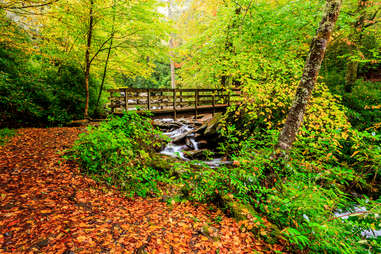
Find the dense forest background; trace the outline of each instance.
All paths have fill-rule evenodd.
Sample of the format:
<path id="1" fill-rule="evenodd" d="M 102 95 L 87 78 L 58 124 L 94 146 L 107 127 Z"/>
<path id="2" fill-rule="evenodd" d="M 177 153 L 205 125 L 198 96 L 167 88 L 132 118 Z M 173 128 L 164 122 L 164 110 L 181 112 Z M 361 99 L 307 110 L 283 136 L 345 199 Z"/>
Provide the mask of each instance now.
<path id="1" fill-rule="evenodd" d="M 288 84 L 296 84 L 300 77 L 305 58 L 322 9 L 322 1 L 263 1 L 205 1 L 163 2 L 147 1 L 127 2 L 115 1 L 58 1 L 53 3 L 41 1 L 4 1 L 1 6 L 1 92 L 2 126 L 35 124 L 50 125 L 62 124 L 74 119 L 80 119 L 86 96 L 83 86 L 87 78 L 89 83 L 90 115 L 103 114 L 107 96 L 103 92 L 102 99 L 98 98 L 100 89 L 116 87 L 170 87 L 171 83 L 169 62 L 170 54 L 176 65 L 176 87 L 243 87 L 252 93 L 250 97 L 259 100 L 272 94 L 275 109 L 279 112 L 286 111 L 295 87 Z M 380 46 L 379 3 L 372 1 L 345 1 L 343 8 L 325 59 L 319 79 L 322 89 L 329 88 L 329 95 L 342 106 L 351 125 L 363 130 L 372 126 L 380 116 Z M 168 44 L 169 36 L 173 41 L 169 54 Z M 166 13 L 167 8 L 172 10 L 170 18 Z M 90 28 L 90 17 L 94 20 Z M 85 59 L 88 51 L 90 59 Z M 91 30 L 90 46 L 88 39 Z"/>
<path id="2" fill-rule="evenodd" d="M 156 152 L 167 140 L 151 124 L 148 118 L 133 113 L 105 122 L 81 136 L 66 158 L 76 160 L 84 172 L 97 180 L 124 191 L 131 196 L 161 195 L 160 185 L 168 184 L 180 191 L 172 199 L 218 204 L 227 214 L 244 219 L 247 230 L 270 243 L 282 243 L 285 251 L 304 253 L 377 253 L 381 250 L 381 238 L 369 237 L 365 232 L 380 230 L 381 158 L 381 2 L 368 0 L 326 1 L 316 0 L 190 0 L 146 1 L 98 0 L 9 0 L 0 2 L 0 124 L 2 128 L 63 126 L 76 119 L 107 118 L 109 98 L 106 89 L 119 87 L 202 88 L 241 88 L 242 104 L 231 106 L 218 120 L 216 149 L 208 152 L 218 154 L 232 162 L 232 167 L 199 167 L 200 162 L 178 161 L 163 165 Z M 296 129 L 297 135 L 285 159 L 274 156 L 279 136 L 298 93 L 306 63 L 325 23 L 318 24 L 327 12 L 323 7 L 342 3 L 342 7 L 332 34 L 326 33 L 329 43 L 322 51 L 325 56 L 308 102 L 302 125 Z M 349 210 L 351 216 L 345 221 L 337 212 Z"/>

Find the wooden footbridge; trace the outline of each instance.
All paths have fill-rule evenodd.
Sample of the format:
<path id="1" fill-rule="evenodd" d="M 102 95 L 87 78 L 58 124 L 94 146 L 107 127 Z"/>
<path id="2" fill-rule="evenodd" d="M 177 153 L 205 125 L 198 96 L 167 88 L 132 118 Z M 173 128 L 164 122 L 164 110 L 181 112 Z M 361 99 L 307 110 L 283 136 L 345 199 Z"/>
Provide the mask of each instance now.
<path id="1" fill-rule="evenodd" d="M 124 112 L 133 110 L 139 112 L 148 110 L 155 115 L 172 115 L 176 119 L 177 114 L 195 114 L 195 116 L 202 113 L 213 113 L 225 110 L 230 105 L 240 103 L 241 91 L 240 89 L 232 89 L 228 90 L 222 89 L 154 89 L 129 88 L 120 88 L 116 89 L 110 89 L 110 102 L 109 106 L 113 114 L 120 114 Z"/>

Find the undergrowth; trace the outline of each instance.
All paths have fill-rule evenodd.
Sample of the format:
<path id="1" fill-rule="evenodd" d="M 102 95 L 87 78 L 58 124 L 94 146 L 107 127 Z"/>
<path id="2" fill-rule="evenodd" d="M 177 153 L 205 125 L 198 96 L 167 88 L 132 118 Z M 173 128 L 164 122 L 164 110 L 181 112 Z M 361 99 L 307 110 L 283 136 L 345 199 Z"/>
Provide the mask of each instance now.
<path id="1" fill-rule="evenodd" d="M 138 195 L 143 196 L 149 195 L 157 191 L 157 182 L 161 177 L 161 173 L 151 167 L 146 166 L 151 159 L 150 154 L 161 147 L 162 143 L 166 141 L 166 137 L 153 127 L 149 118 L 133 112 L 129 112 L 121 117 L 116 116 L 102 123 L 97 127 L 89 127 L 87 133 L 81 134 L 79 138 L 67 156 L 69 158 L 78 162 L 85 173 L 98 180 L 121 189 L 130 196 Z"/>
<path id="2" fill-rule="evenodd" d="M 0 145 L 4 145 L 5 143 L 9 141 L 10 138 L 16 134 L 16 132 L 14 130 L 6 128 L 2 128 L 4 129 L 0 129 Z"/>
<path id="3" fill-rule="evenodd" d="M 217 168 L 211 168 L 197 161 L 179 162 L 161 166 L 169 161 L 151 163 L 158 158 L 155 154 L 167 140 L 160 132 L 152 127 L 150 119 L 133 113 L 129 113 L 120 118 L 115 117 L 97 127 L 91 128 L 79 138 L 68 157 L 77 161 L 85 173 L 96 179 L 117 187 L 130 196 L 162 195 L 161 185 L 174 186 L 178 191 L 174 198 L 216 204 L 229 214 L 235 214 L 223 198 L 229 197 L 229 202 L 234 202 L 257 218 L 267 218 L 278 230 L 267 229 L 270 233 L 261 229 L 249 228 L 260 237 L 272 242 L 280 240 L 289 252 L 333 253 L 376 253 L 381 251 L 381 238 L 370 237 L 373 231 L 381 229 L 379 218 L 381 211 L 381 201 L 379 197 L 380 167 L 380 135 L 375 132 L 343 131 L 339 129 L 333 131 L 319 132 L 303 128 L 287 161 L 272 161 L 271 156 L 279 131 L 271 129 L 256 133 L 243 139 L 236 136 L 237 129 L 233 123 L 221 130 L 225 139 L 220 148 L 223 152 L 228 153 L 234 162 L 232 166 L 224 166 Z M 372 194 L 355 196 L 350 193 L 361 191 Z M 263 228 L 269 227 L 263 220 L 258 225 Z M 345 212 L 346 216 L 340 215 L 340 211 Z"/>

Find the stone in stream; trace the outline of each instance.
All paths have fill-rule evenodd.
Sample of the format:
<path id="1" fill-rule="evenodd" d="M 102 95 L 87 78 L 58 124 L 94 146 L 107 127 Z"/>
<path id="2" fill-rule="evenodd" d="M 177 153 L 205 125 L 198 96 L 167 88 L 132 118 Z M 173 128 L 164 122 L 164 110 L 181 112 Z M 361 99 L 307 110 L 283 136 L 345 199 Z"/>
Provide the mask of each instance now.
<path id="1" fill-rule="evenodd" d="M 207 122 L 207 125 L 203 134 L 206 136 L 216 135 L 219 129 L 219 124 L 223 114 L 219 113 L 215 115 L 211 120 Z"/>
<path id="2" fill-rule="evenodd" d="M 195 148 L 193 141 L 192 143 L 189 137 L 187 137 L 186 136 L 185 141 L 186 146 L 192 150 L 196 150 L 196 146 Z"/>
<path id="3" fill-rule="evenodd" d="M 205 160 L 207 159 L 206 152 L 210 150 L 207 149 L 202 149 L 198 150 L 186 151 L 184 154 L 185 157 L 189 159 L 196 160 Z"/>
<path id="4" fill-rule="evenodd" d="M 183 124 L 178 122 L 172 121 L 161 121 L 156 119 L 152 121 L 152 125 L 159 128 L 160 129 L 166 129 L 164 130 L 175 129 L 180 128 L 182 125 Z"/>
<path id="5" fill-rule="evenodd" d="M 208 141 L 203 139 L 197 141 L 198 145 L 199 150 L 200 149 L 203 149 L 208 147 Z"/>
<path id="6" fill-rule="evenodd" d="M 194 130 L 190 130 L 190 131 L 184 133 L 176 137 L 172 140 L 172 143 L 177 144 L 181 143 L 185 143 L 186 142 L 185 139 L 190 135 L 194 133 Z"/>

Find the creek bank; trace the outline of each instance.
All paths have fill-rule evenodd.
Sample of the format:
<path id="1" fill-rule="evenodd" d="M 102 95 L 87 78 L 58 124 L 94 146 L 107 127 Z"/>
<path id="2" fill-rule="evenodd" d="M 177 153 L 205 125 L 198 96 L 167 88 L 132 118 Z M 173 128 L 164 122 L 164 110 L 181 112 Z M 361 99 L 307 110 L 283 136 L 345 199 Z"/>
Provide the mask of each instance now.
<path id="1" fill-rule="evenodd" d="M 196 162 L 191 164 L 192 171 L 202 171 L 207 166 L 211 168 L 217 168 L 223 165 L 232 165 L 232 162 L 224 158 L 215 157 L 214 153 L 221 139 L 218 133 L 220 128 L 220 121 L 223 114 L 216 114 L 214 117 L 204 118 L 202 122 L 195 119 L 183 119 L 176 121 L 172 119 L 161 119 L 153 121 L 153 125 L 162 130 L 171 140 L 160 152 L 152 156 L 151 166 L 161 171 L 165 171 L 175 177 L 179 177 L 186 172 L 187 168 L 175 167 L 173 165 L 186 161 L 196 160 Z M 238 221 L 242 221 L 241 226 L 245 231 L 249 231 L 258 237 L 272 243 L 279 242 L 280 229 L 276 225 L 271 223 L 265 219 L 248 204 L 244 204 L 230 195 L 218 195 L 217 199 L 212 202 L 228 215 L 234 218 Z M 179 195 L 187 197 L 193 186 L 190 182 L 187 187 L 179 189 L 175 195 Z M 201 233 L 209 237 L 213 237 L 213 229 L 205 228 Z M 169 202 L 171 198 L 165 194 L 162 198 L 163 202 Z"/>

